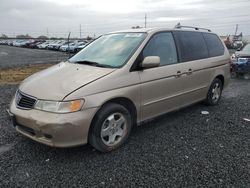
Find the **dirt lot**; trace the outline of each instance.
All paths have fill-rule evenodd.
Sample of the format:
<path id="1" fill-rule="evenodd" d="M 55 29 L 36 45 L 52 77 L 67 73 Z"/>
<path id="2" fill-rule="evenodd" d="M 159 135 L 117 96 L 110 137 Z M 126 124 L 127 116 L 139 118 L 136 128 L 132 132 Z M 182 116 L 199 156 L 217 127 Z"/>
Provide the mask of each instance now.
<path id="1" fill-rule="evenodd" d="M 52 148 L 32 141 L 17 133 L 12 126 L 5 111 L 18 85 L 0 85 L 0 187 L 124 187 L 136 187 L 140 186 L 155 187 L 250 187 L 250 122 L 242 118 L 250 119 L 250 81 L 233 79 L 228 87 L 224 90 L 222 100 L 218 106 L 208 107 L 201 103 L 163 116 L 134 129 L 128 143 L 123 147 L 111 153 L 103 154 L 96 151 L 89 145 L 74 148 L 64 149 Z M 202 110 L 209 111 L 208 115 L 201 115 Z"/>
<path id="2" fill-rule="evenodd" d="M 54 65 L 52 64 L 32 64 L 34 65 L 29 65 L 18 67 L 5 69 L 1 70 L 0 68 L 0 85 L 5 84 L 17 84 L 19 83 L 27 77 L 33 74 L 34 73 L 42 70 L 48 68 L 48 67 Z"/>

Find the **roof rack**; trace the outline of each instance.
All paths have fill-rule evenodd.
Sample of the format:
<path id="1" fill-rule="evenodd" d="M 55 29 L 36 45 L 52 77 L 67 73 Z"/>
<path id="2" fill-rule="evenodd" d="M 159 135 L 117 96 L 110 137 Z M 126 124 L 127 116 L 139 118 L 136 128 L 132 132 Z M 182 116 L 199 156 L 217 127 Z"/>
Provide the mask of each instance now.
<path id="1" fill-rule="evenodd" d="M 179 23 L 174 27 L 177 29 L 185 28 L 189 28 L 197 30 L 205 30 L 209 32 L 211 32 L 211 30 L 209 29 L 196 27 L 188 26 L 184 26 Z"/>

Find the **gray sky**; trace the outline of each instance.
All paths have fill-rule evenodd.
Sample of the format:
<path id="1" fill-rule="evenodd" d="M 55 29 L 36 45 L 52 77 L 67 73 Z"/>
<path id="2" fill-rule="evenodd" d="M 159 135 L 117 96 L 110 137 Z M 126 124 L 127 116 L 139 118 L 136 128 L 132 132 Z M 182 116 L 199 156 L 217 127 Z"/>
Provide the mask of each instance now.
<path id="1" fill-rule="evenodd" d="M 183 25 L 191 25 L 209 28 L 221 35 L 233 34 L 235 29 L 235 25 L 239 23 L 239 31 L 246 35 L 250 35 L 250 0 L 0 0 L 0 34 L 3 33 L 12 36 L 19 34 L 29 34 L 33 36 L 47 35 L 47 27 L 49 36 L 66 37 L 69 31 L 75 36 L 79 37 L 81 23 L 83 36 L 96 34 L 96 36 L 107 32 L 130 28 L 137 25 L 144 26 L 144 16 L 147 12 L 147 27 L 167 27 L 172 28 L 175 24 L 179 22 Z"/>

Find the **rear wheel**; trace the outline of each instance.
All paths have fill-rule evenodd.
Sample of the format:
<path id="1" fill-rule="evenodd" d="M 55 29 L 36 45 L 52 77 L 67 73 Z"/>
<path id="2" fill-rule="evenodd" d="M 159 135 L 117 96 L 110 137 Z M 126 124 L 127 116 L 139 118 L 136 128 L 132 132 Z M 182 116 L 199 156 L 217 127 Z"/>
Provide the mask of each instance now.
<path id="1" fill-rule="evenodd" d="M 112 103 L 106 105 L 98 112 L 93 121 L 90 132 L 89 139 L 90 144 L 98 150 L 102 152 L 107 152 L 115 149 L 119 147 L 126 142 L 130 134 L 132 126 L 132 120 L 131 115 L 128 110 L 124 107 L 118 104 Z"/>
<path id="2" fill-rule="evenodd" d="M 207 97 L 205 103 L 206 101 L 206 104 L 210 105 L 214 106 L 212 105 L 217 105 L 221 97 L 223 87 L 222 82 L 220 79 L 216 78 L 212 83 L 209 90 L 207 94 Z"/>

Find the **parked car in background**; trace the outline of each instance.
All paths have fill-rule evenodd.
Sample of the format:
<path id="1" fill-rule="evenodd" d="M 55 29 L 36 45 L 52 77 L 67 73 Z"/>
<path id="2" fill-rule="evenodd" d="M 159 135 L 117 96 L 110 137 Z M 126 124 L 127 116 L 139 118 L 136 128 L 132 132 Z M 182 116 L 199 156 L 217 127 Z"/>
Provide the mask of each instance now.
<path id="1" fill-rule="evenodd" d="M 0 40 L 0 45 L 5 45 L 9 42 L 7 40 Z"/>
<path id="2" fill-rule="evenodd" d="M 61 41 L 53 46 L 54 48 L 54 50 L 59 50 L 59 48 L 63 45 L 67 44 L 68 42 L 67 43 L 64 39 L 63 41 Z"/>
<path id="3" fill-rule="evenodd" d="M 79 52 L 80 51 L 88 45 L 88 43 L 84 43 L 82 44 L 77 47 L 75 52 Z"/>
<path id="4" fill-rule="evenodd" d="M 13 42 L 13 46 L 19 47 L 24 46 L 27 42 L 27 40 L 16 40 Z"/>
<path id="5" fill-rule="evenodd" d="M 23 40 L 14 40 L 13 42 L 13 46 L 18 46 L 19 44 L 17 43 L 19 43 Z"/>
<path id="6" fill-rule="evenodd" d="M 223 89 L 227 86 L 230 76 L 229 68 L 230 56 L 226 47 L 217 35 L 208 30 L 204 31 L 198 28 L 194 30 L 183 29 L 179 26 L 174 29 L 149 28 L 145 29 L 134 29 L 111 33 L 101 36 L 67 61 L 51 67 L 24 80 L 20 85 L 10 105 L 9 113 L 18 132 L 31 139 L 50 146 L 61 147 L 69 147 L 89 143 L 99 151 L 106 152 L 116 149 L 127 141 L 133 126 L 171 111 L 179 109 L 200 101 L 204 101 L 209 105 L 218 105 Z"/>
<path id="7" fill-rule="evenodd" d="M 13 40 L 8 40 L 6 44 L 10 46 L 13 46 Z"/>
<path id="8" fill-rule="evenodd" d="M 43 43 L 46 41 L 42 40 L 35 40 L 32 42 L 27 44 L 26 47 L 29 48 L 38 48 L 38 45 Z"/>
<path id="9" fill-rule="evenodd" d="M 24 41 L 21 45 L 21 47 L 25 47 L 29 48 L 30 44 L 32 44 L 37 41 L 34 39 L 27 39 L 29 40 L 24 40 Z"/>
<path id="10" fill-rule="evenodd" d="M 242 50 L 238 51 L 235 52 L 232 56 L 233 65 L 232 69 L 233 69 L 232 71 L 235 76 L 242 76 L 246 79 L 250 79 L 250 44 L 247 44 Z"/>
<path id="11" fill-rule="evenodd" d="M 76 53 L 79 46 L 82 46 L 86 44 L 86 42 L 75 42 L 74 44 L 70 45 L 68 51 L 72 53 Z"/>
<path id="12" fill-rule="evenodd" d="M 52 42 L 51 41 L 47 41 L 38 45 L 36 46 L 40 49 L 47 49 L 48 45 Z"/>
<path id="13" fill-rule="evenodd" d="M 53 41 L 49 41 L 49 43 L 46 49 L 50 49 L 51 47 L 52 46 L 60 41 L 56 40 L 51 40 Z"/>
<path id="14" fill-rule="evenodd" d="M 237 40 L 233 42 L 233 47 L 234 49 L 238 49 L 241 50 L 243 48 L 244 44 L 242 40 Z"/>
<path id="15" fill-rule="evenodd" d="M 12 46 L 14 41 L 15 40 L 9 39 L 7 40 L 0 40 L 0 45 L 7 45 Z"/>
<path id="16" fill-rule="evenodd" d="M 70 46 L 74 46 L 76 44 L 74 42 L 70 41 L 71 42 L 66 42 L 64 45 L 60 46 L 59 50 L 63 52 L 67 52 L 68 51 Z"/>
<path id="17" fill-rule="evenodd" d="M 67 42 L 66 40 L 47 40 L 47 41 L 40 39 L 9 39 L 7 40 L 0 40 L 0 45 L 6 45 L 20 47 L 33 48 L 44 49 L 55 50 L 59 50 L 64 52 L 68 52 L 75 53 L 79 51 L 85 47 L 89 42 L 90 41 L 84 40 L 85 41 L 79 40 L 71 41 Z"/>
<path id="18" fill-rule="evenodd" d="M 54 41 L 54 42 L 49 44 L 47 48 L 51 50 L 58 50 L 60 47 L 61 46 L 65 44 L 66 43 L 63 39 L 62 41 L 60 40 L 58 41 Z"/>

